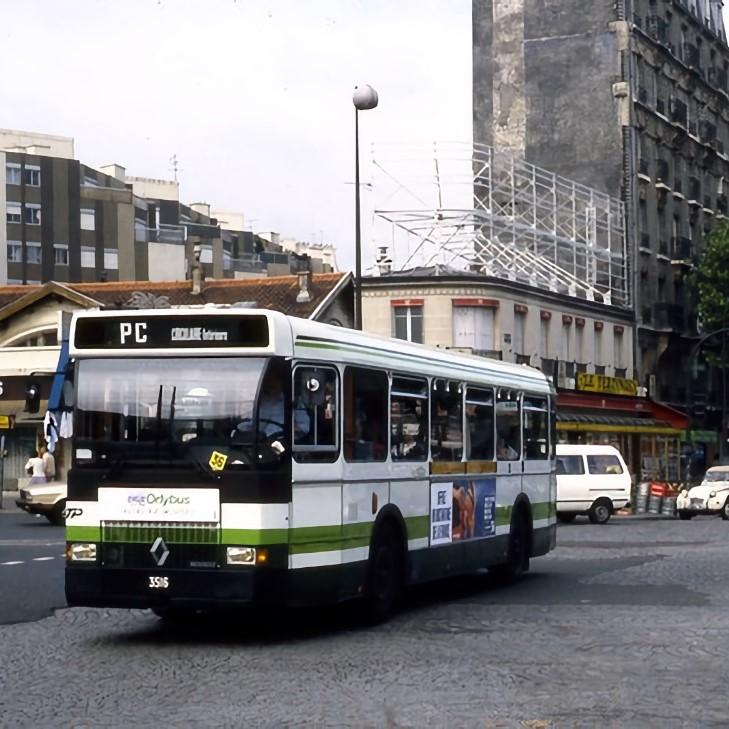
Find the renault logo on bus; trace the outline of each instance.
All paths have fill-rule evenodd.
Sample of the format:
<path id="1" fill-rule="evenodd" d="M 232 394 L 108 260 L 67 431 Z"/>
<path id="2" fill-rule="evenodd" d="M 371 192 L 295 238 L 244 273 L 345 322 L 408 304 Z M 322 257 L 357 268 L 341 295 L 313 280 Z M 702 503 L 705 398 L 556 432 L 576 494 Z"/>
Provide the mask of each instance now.
<path id="1" fill-rule="evenodd" d="M 157 537 L 152 545 L 150 549 L 150 553 L 158 566 L 163 566 L 170 552 L 162 537 Z"/>

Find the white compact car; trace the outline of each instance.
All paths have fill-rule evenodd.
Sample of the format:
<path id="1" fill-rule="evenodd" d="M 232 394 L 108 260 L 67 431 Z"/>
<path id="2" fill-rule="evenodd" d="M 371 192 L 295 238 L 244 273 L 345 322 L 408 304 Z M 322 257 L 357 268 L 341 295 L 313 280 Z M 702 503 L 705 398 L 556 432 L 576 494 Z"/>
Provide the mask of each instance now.
<path id="1" fill-rule="evenodd" d="M 570 522 L 579 514 L 587 514 L 592 524 L 605 524 L 615 510 L 623 507 L 630 502 L 631 488 L 631 476 L 619 450 L 611 446 L 558 444 L 556 448 L 557 512 L 557 519 L 564 523 Z"/>
<path id="2" fill-rule="evenodd" d="M 729 466 L 716 466 L 708 469 L 701 484 L 688 489 L 684 489 L 678 494 L 676 507 L 680 519 L 689 519 L 698 514 L 721 515 L 724 520 L 729 520 Z"/>
<path id="3" fill-rule="evenodd" d="M 37 514 L 45 516 L 52 524 L 61 525 L 65 524 L 64 512 L 66 507 L 67 491 L 67 485 L 65 481 L 53 481 L 44 484 L 28 485 L 20 489 L 16 505 L 30 514 Z"/>

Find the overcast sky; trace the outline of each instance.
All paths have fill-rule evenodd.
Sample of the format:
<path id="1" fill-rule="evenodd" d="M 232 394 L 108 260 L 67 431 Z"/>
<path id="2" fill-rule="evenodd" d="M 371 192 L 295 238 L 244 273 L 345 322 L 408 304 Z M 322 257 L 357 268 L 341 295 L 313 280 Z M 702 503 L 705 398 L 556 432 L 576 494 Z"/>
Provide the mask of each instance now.
<path id="1" fill-rule="evenodd" d="M 341 268 L 354 266 L 354 112 L 350 96 L 356 83 L 370 83 L 379 91 L 380 107 L 360 115 L 360 137 L 364 165 L 370 141 L 471 140 L 471 0 L 2 0 L 0 63 L 2 69 L 0 127 L 74 136 L 77 158 L 93 167 L 115 162 L 127 167 L 127 174 L 171 179 L 170 156 L 179 157 L 182 202 L 208 201 L 214 208 L 243 212 L 255 231 L 273 230 L 304 240 L 324 240 L 336 245 Z"/>
<path id="2" fill-rule="evenodd" d="M 350 96 L 356 83 L 370 83 L 379 91 L 380 107 L 360 115 L 360 136 L 363 155 L 371 140 L 434 139 L 470 140 L 471 134 L 471 0 L 73 0 L 3 0 L 0 55 L 2 97 L 0 127 L 74 136 L 77 158 L 93 167 L 115 162 L 125 166 L 129 175 L 172 178 L 169 159 L 174 153 L 180 161 L 181 198 L 184 202 L 207 201 L 215 208 L 243 212 L 257 231 L 273 230 L 305 240 L 323 240 L 336 244 L 340 267 L 354 266 L 354 110 Z"/>

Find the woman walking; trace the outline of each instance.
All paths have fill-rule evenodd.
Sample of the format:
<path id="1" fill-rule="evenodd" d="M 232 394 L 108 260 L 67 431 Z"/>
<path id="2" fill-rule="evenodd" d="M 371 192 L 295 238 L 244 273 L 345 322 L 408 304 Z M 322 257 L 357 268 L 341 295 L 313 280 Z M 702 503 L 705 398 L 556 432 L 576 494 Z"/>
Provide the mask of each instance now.
<path id="1" fill-rule="evenodd" d="M 29 484 L 33 485 L 47 482 L 43 459 L 39 456 L 38 451 L 32 451 L 24 469 L 31 477 Z"/>

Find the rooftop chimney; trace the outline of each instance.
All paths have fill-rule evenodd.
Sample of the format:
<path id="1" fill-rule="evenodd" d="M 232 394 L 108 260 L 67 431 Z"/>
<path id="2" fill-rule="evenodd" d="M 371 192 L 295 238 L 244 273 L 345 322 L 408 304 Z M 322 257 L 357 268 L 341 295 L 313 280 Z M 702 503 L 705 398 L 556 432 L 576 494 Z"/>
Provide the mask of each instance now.
<path id="1" fill-rule="evenodd" d="M 204 272 L 202 264 L 200 262 L 201 247 L 199 243 L 193 245 L 193 257 L 190 269 L 190 276 L 192 283 L 191 293 L 196 296 L 201 294 L 202 290 L 202 286 L 204 279 Z"/>

